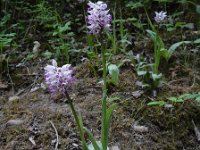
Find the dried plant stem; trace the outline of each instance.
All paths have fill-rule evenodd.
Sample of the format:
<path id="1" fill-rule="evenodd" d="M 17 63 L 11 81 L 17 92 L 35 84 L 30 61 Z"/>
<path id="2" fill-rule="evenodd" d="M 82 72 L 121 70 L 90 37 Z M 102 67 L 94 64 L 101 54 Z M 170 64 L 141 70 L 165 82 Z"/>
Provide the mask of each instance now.
<path id="1" fill-rule="evenodd" d="M 58 133 L 56 128 L 52 121 L 50 121 L 51 124 L 55 131 L 56 135 L 56 144 L 54 149 L 57 150 L 58 150 L 58 146 L 59 142 Z"/>

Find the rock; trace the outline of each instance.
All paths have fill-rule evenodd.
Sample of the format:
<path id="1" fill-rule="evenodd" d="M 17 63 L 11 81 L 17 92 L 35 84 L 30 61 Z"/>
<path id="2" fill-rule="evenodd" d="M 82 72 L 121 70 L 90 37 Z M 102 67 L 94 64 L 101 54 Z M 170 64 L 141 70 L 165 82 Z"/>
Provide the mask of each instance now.
<path id="1" fill-rule="evenodd" d="M 33 53 L 36 53 L 40 51 L 40 49 L 39 49 L 41 45 L 38 41 L 34 41 L 33 43 L 34 45 L 33 49 Z"/>
<path id="2" fill-rule="evenodd" d="M 21 125 L 24 121 L 20 119 L 12 119 L 14 120 L 9 120 L 6 124 L 6 126 L 17 126 Z"/>
<path id="3" fill-rule="evenodd" d="M 8 101 L 10 102 L 17 101 L 21 98 L 18 96 L 12 96 L 10 97 L 9 97 Z"/>
<path id="4" fill-rule="evenodd" d="M 9 88 L 8 87 L 8 85 L 4 84 L 0 81 L 0 90 L 3 89 Z"/>
<path id="5" fill-rule="evenodd" d="M 169 109 L 173 108 L 173 105 L 171 104 L 166 104 L 165 103 L 164 108 Z"/>
<path id="6" fill-rule="evenodd" d="M 74 147 L 78 147 L 79 145 L 75 143 L 73 143 L 72 144 Z"/>
<path id="7" fill-rule="evenodd" d="M 36 145 L 36 144 L 33 136 L 31 136 L 30 138 L 29 136 L 29 140 L 35 147 Z"/>
<path id="8" fill-rule="evenodd" d="M 137 98 L 141 97 L 144 92 L 145 91 L 139 90 L 138 91 L 132 92 L 132 96 L 136 98 Z"/>
<path id="9" fill-rule="evenodd" d="M 110 150 L 120 150 L 119 146 L 117 145 L 115 145 L 111 147 Z"/>
<path id="10" fill-rule="evenodd" d="M 133 126 L 132 126 L 135 131 L 138 132 L 145 133 L 143 132 L 148 132 L 148 127 L 144 126 L 142 126 L 134 124 Z"/>

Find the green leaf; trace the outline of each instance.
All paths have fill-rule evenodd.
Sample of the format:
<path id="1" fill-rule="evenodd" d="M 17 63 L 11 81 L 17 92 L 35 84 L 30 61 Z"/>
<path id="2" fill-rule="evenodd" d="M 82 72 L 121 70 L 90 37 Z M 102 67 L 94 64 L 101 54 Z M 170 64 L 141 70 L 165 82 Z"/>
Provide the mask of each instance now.
<path id="1" fill-rule="evenodd" d="M 190 100 L 194 99 L 199 95 L 197 94 L 189 94 L 184 97 L 182 98 L 185 100 Z"/>
<path id="2" fill-rule="evenodd" d="M 80 115 L 78 116 L 78 120 L 80 127 L 80 135 L 82 143 L 83 148 L 84 150 L 88 150 L 87 146 L 84 135 L 84 127 L 86 129 L 83 124 L 82 116 Z"/>
<path id="3" fill-rule="evenodd" d="M 176 98 L 178 97 L 168 97 L 170 98 L 166 98 L 169 100 L 176 103 L 183 102 L 184 102 L 184 99 L 182 97 Z"/>
<path id="4" fill-rule="evenodd" d="M 113 111 L 117 106 L 117 104 L 113 104 L 111 105 L 110 106 L 107 110 L 106 113 L 106 124 L 107 132 L 106 130 L 108 136 L 109 130 L 110 125 L 111 117 Z"/>
<path id="5" fill-rule="evenodd" d="M 190 95 L 189 93 L 186 93 L 179 96 L 180 99 L 181 97 L 181 99 L 186 97 Z"/>
<path id="6" fill-rule="evenodd" d="M 126 3 L 126 7 L 131 7 L 129 8 L 134 9 L 138 8 L 143 7 L 143 4 L 140 2 L 136 2 L 130 1 L 127 5 Z"/>
<path id="7" fill-rule="evenodd" d="M 137 21 L 138 19 L 134 17 L 130 17 L 132 18 L 127 18 L 126 21 L 129 22 Z"/>
<path id="8" fill-rule="evenodd" d="M 58 27 L 59 33 L 62 33 L 66 31 L 71 30 L 71 26 L 70 28 L 71 22 L 70 21 L 68 22 L 62 27 Z"/>
<path id="9" fill-rule="evenodd" d="M 120 97 L 114 96 L 112 97 L 110 97 L 106 100 L 111 103 L 115 101 L 120 100 Z"/>
<path id="10" fill-rule="evenodd" d="M 184 102 L 184 100 L 182 99 L 177 99 L 176 103 L 177 101 L 177 103 L 180 102 Z"/>
<path id="11" fill-rule="evenodd" d="M 88 145 L 88 150 L 98 150 L 94 148 L 92 144 L 92 143 Z M 100 148 L 100 150 L 103 150 L 101 141 L 96 141 L 97 144 Z M 106 150 L 109 150 L 108 146 Z"/>
<path id="12" fill-rule="evenodd" d="M 46 51 L 41 55 L 44 57 L 48 59 L 50 59 L 51 58 L 53 54 L 47 50 L 48 51 Z"/>
<path id="13" fill-rule="evenodd" d="M 149 34 L 151 39 L 154 41 L 156 41 L 156 33 L 151 30 L 146 30 L 148 34 Z"/>
<path id="14" fill-rule="evenodd" d="M 176 102 L 177 100 L 177 98 L 175 97 L 171 97 L 167 98 L 167 99 L 173 102 Z"/>
<path id="15" fill-rule="evenodd" d="M 162 78 L 162 74 L 160 73 L 161 74 L 156 74 L 152 73 L 152 79 L 155 81 Z"/>
<path id="16" fill-rule="evenodd" d="M 138 76 L 141 76 L 146 74 L 148 72 L 146 71 L 140 70 L 142 71 L 137 71 Z"/>
<path id="17" fill-rule="evenodd" d="M 163 57 L 167 60 L 169 57 L 169 51 L 167 49 L 161 48 L 160 53 L 162 57 Z"/>
<path id="18" fill-rule="evenodd" d="M 89 130 L 85 127 L 83 127 L 83 130 L 87 133 L 89 138 L 91 142 L 91 143 L 92 144 L 88 145 L 88 149 L 91 150 L 101 150 L 102 149 L 102 145 L 100 141 L 98 141 L 98 144 L 94 137 Z"/>
<path id="19" fill-rule="evenodd" d="M 183 44 L 189 44 L 193 42 L 191 41 L 183 41 L 175 43 L 172 45 L 171 46 L 168 51 L 169 51 L 169 58 L 170 58 L 177 48 Z"/>
<path id="20" fill-rule="evenodd" d="M 150 102 L 146 105 L 151 106 L 162 106 L 166 104 L 166 102 L 164 101 L 152 101 L 154 102 Z"/>
<path id="21" fill-rule="evenodd" d="M 195 44 L 199 44 L 200 42 L 200 37 L 198 40 L 197 38 L 194 42 Z"/>
<path id="22" fill-rule="evenodd" d="M 109 74 L 111 75 L 111 80 L 113 84 L 117 85 L 119 82 L 119 70 L 117 66 L 118 65 L 110 64 L 108 67 Z"/>
<path id="23" fill-rule="evenodd" d="M 111 115 L 113 111 L 117 106 L 117 104 L 113 104 L 107 109 L 106 114 L 106 118 L 107 122 L 106 120 L 107 126 L 108 127 L 109 127 L 111 116 Z"/>
<path id="24" fill-rule="evenodd" d="M 199 102 L 200 102 L 200 96 L 198 96 L 195 100 Z"/>
<path id="25" fill-rule="evenodd" d="M 146 30 L 150 37 L 153 41 L 154 43 L 154 47 L 156 47 L 156 51 L 159 51 L 160 53 L 160 51 L 165 49 L 164 46 L 165 48 L 164 43 L 165 42 L 163 42 L 161 37 L 155 32 L 150 30 Z"/>
<path id="26" fill-rule="evenodd" d="M 192 23 L 188 23 L 184 25 L 183 24 L 182 28 L 187 28 L 192 30 L 193 28 L 194 30 L 194 24 Z"/>
<path id="27" fill-rule="evenodd" d="M 176 22 L 175 27 L 178 28 L 176 27 L 181 27 L 186 23 L 182 22 Z"/>
<path id="28" fill-rule="evenodd" d="M 199 15 L 200 13 L 200 5 L 196 5 L 196 11 Z"/>

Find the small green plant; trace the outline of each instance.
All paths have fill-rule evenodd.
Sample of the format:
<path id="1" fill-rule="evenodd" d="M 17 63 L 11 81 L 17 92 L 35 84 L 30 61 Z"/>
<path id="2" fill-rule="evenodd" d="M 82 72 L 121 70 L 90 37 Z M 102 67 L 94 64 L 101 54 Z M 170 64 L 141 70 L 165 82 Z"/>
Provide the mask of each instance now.
<path id="1" fill-rule="evenodd" d="M 48 65 L 44 68 L 45 72 L 45 81 L 49 88 L 49 90 L 52 94 L 56 92 L 62 92 L 66 96 L 69 105 L 71 109 L 77 125 L 80 135 L 82 143 L 83 150 L 109 150 L 108 145 L 108 137 L 111 118 L 111 115 L 116 105 L 112 103 L 107 109 L 107 71 L 109 70 L 111 77 L 111 81 L 116 84 L 118 83 L 118 77 L 119 71 L 117 65 L 110 64 L 107 69 L 107 64 L 105 36 L 109 30 L 111 25 L 112 20 L 108 10 L 107 11 L 107 6 L 103 1 L 99 1 L 95 3 L 90 2 L 88 3 L 89 7 L 88 12 L 89 13 L 88 18 L 88 28 L 93 35 L 101 42 L 97 43 L 101 45 L 101 53 L 103 73 L 102 98 L 102 108 L 101 137 L 101 141 L 97 141 L 92 134 L 87 128 L 83 126 L 83 122 L 81 117 L 76 111 L 74 107 L 73 101 L 68 94 L 66 87 L 71 85 L 73 83 L 74 79 L 73 73 L 73 69 L 69 63 L 61 67 L 57 67 L 57 63 L 54 59 L 52 62 L 52 65 Z M 65 24 L 65 27 L 59 27 L 57 32 L 54 33 L 58 35 L 67 30 L 69 24 Z M 87 145 L 84 135 L 85 131 L 88 137 L 92 144 Z M 103 13 L 104 14 L 102 19 L 101 17 Z"/>
<path id="2" fill-rule="evenodd" d="M 142 72 L 136 71 L 139 72 L 138 75 L 142 75 L 146 77 L 143 78 L 151 81 L 148 82 L 154 81 L 151 83 L 153 84 L 152 88 L 155 88 L 160 85 L 159 81 L 160 82 L 162 78 L 162 74 L 160 72 L 159 74 L 159 69 L 161 58 L 163 58 L 167 61 L 169 60 L 178 47 L 182 46 L 184 44 L 190 44 L 194 42 L 190 41 L 182 41 L 172 44 L 169 48 L 169 49 L 166 48 L 161 36 L 160 35 L 158 31 L 159 31 L 160 23 L 162 23 L 166 17 L 167 17 L 166 12 L 160 11 L 162 12 L 155 12 L 156 16 L 154 18 L 155 22 L 157 22 L 157 26 L 153 24 L 149 16 L 145 7 L 144 8 L 145 12 L 148 20 L 148 22 L 151 28 L 151 30 L 146 30 L 148 34 L 153 42 L 154 46 L 154 63 L 149 65 L 148 63 L 147 65 L 145 64 L 139 65 L 139 69 L 140 71 L 142 67 Z M 158 27 L 157 29 L 155 28 Z"/>
<path id="3" fill-rule="evenodd" d="M 161 73 L 159 74 L 154 73 L 152 70 L 154 64 L 151 64 L 146 61 L 147 60 L 143 58 L 139 55 L 137 55 L 135 59 L 136 59 L 137 63 L 136 61 L 136 71 L 138 76 L 142 76 L 142 81 L 140 85 L 142 88 L 146 88 L 146 89 L 150 90 L 154 89 L 158 87 L 162 78 L 162 74 Z"/>
<path id="4" fill-rule="evenodd" d="M 6 48 L 10 47 L 16 35 L 16 33 L 7 33 L 6 30 L 1 30 L 0 37 L 0 77 L 1 75 L 1 74 L 3 71 L 5 67 L 4 67 L 3 63 L 5 60 L 5 54 L 4 56 L 3 52 Z M 5 15 L 1 20 L 0 24 L 0 28 L 4 29 L 4 28 L 9 20 L 10 20 L 10 15 L 8 14 L 9 15 Z"/>
<path id="5" fill-rule="evenodd" d="M 177 97 L 169 97 L 165 99 L 167 100 L 163 101 L 163 100 L 150 102 L 146 105 L 150 106 L 163 106 L 168 104 L 172 104 L 183 103 L 188 100 L 193 100 L 197 102 L 198 102 L 198 106 L 200 106 L 200 92 L 198 93 L 186 93 L 181 95 Z"/>
<path id="6" fill-rule="evenodd" d="M 73 41 L 72 39 L 74 35 L 73 31 L 72 33 L 71 30 L 71 22 L 69 21 L 65 23 L 64 26 L 61 26 L 59 23 L 54 26 L 55 30 L 54 29 L 53 35 L 54 37 L 58 37 L 58 42 L 62 45 L 56 48 L 57 50 L 57 56 L 58 58 L 61 54 L 65 54 L 64 55 L 66 59 L 66 62 L 69 63 L 69 53 L 71 46 L 70 48 L 71 43 L 69 42 L 70 40 Z"/>
<path id="7" fill-rule="evenodd" d="M 55 23 L 56 23 L 58 19 L 57 16 L 58 18 L 56 11 L 54 10 L 53 9 L 49 4 L 48 1 L 43 0 L 41 1 L 35 5 L 35 8 L 34 8 L 36 16 L 35 17 L 36 21 L 38 21 L 39 25 L 43 25 L 45 29 L 46 28 L 52 28 L 54 24 Z"/>

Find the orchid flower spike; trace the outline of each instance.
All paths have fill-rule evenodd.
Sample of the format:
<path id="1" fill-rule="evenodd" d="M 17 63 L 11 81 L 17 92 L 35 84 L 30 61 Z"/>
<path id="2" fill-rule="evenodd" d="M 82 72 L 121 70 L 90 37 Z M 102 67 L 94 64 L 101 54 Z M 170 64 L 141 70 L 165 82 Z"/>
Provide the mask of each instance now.
<path id="1" fill-rule="evenodd" d="M 167 16 L 167 12 L 162 11 L 160 12 L 155 12 L 156 16 L 155 15 L 154 20 L 158 23 L 162 23 L 165 19 Z"/>
<path id="2" fill-rule="evenodd" d="M 88 10 L 88 14 L 87 18 L 89 26 L 88 24 L 87 28 L 91 31 L 89 32 L 93 34 L 98 34 L 103 30 L 109 31 L 110 29 L 112 18 L 110 14 L 109 15 L 109 10 L 107 10 L 107 4 L 101 1 L 99 1 L 95 3 L 94 3 L 90 1 L 89 0 L 88 6 L 89 6 Z"/>
<path id="3" fill-rule="evenodd" d="M 44 67 L 45 75 L 44 73 L 45 79 L 45 81 L 47 85 L 49 90 L 51 93 L 60 92 L 65 92 L 66 88 L 70 86 L 75 80 L 75 76 L 74 78 L 73 73 L 74 69 L 71 66 L 71 64 L 67 64 L 60 67 L 57 66 L 57 62 L 54 60 L 52 60 L 52 65 L 46 65 L 48 66 Z"/>

